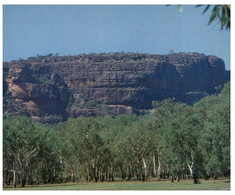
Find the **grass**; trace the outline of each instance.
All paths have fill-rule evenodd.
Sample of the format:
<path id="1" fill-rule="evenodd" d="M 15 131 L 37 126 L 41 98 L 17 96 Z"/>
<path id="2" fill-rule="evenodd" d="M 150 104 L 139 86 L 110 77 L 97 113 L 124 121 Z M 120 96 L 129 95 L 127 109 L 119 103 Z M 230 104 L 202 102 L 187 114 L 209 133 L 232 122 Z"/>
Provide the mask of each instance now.
<path id="1" fill-rule="evenodd" d="M 2 188 L 5 190 L 230 190 L 230 182 L 228 181 L 223 180 L 219 180 L 201 181 L 201 184 L 195 184 L 190 180 L 185 180 L 187 181 L 176 182 L 172 183 L 168 181 L 164 182 L 160 181 L 156 182 L 150 181 L 152 182 L 142 182 L 132 181 L 124 182 L 126 181 L 120 182 L 114 182 L 92 183 L 76 183 L 56 184 L 39 185 L 31 186 L 27 186 L 24 188 Z"/>

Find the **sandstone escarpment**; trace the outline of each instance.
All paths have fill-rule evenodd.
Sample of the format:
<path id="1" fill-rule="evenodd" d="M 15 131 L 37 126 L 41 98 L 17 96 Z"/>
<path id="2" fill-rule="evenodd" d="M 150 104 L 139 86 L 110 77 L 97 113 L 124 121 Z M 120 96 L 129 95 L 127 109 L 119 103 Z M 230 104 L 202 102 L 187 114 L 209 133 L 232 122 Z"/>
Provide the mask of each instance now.
<path id="1" fill-rule="evenodd" d="M 202 54 L 192 53 L 185 53 L 166 55 L 134 54 L 119 54 L 95 54 L 71 56 L 55 56 L 51 55 L 45 56 L 33 57 L 26 60 L 15 61 L 4 63 L 4 112 L 11 114 L 25 114 L 40 121 L 47 122 L 56 122 L 60 120 L 65 120 L 68 116 L 76 117 L 80 115 L 90 116 L 97 115 L 128 113 L 143 113 L 144 110 L 151 109 L 152 101 L 173 97 L 178 101 L 185 102 L 191 104 L 208 94 L 215 93 L 217 87 L 230 80 L 229 75 L 229 71 L 225 71 L 225 66 L 223 60 L 215 56 L 206 56 Z"/>

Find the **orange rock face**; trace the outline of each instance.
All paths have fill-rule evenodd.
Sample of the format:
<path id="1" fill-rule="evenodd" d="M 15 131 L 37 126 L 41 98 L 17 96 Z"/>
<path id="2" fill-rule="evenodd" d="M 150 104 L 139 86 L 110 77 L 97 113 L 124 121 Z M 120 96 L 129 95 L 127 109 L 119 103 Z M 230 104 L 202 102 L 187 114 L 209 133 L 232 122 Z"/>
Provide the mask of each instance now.
<path id="1" fill-rule="evenodd" d="M 113 115 L 134 113 L 141 114 L 147 110 L 152 108 L 152 101 L 161 100 L 174 97 L 177 101 L 185 102 L 191 104 L 208 94 L 216 93 L 223 84 L 230 80 L 230 72 L 225 70 L 225 66 L 223 60 L 215 56 L 207 56 L 203 54 L 193 53 L 183 53 L 167 55 L 133 54 L 118 54 L 95 54 L 71 56 L 47 56 L 33 57 L 26 60 L 8 62 L 4 62 L 4 111 L 8 114 L 25 114 L 41 122 L 47 122 L 52 123 L 67 119 L 69 117 L 76 117 L 80 115 L 88 116 L 92 116 L 109 114 Z"/>

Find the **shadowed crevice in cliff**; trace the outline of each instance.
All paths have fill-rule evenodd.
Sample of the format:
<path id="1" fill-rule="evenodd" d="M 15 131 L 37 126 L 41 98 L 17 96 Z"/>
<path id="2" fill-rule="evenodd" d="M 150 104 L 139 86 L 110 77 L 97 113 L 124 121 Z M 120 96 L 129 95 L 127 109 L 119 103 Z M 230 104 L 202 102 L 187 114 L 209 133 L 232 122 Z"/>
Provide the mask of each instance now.
<path id="1" fill-rule="evenodd" d="M 38 72 L 33 69 L 32 66 L 19 66 L 15 65 L 10 68 L 9 73 L 6 79 L 7 87 L 7 92 L 4 97 L 6 105 L 5 113 L 9 115 L 25 115 L 29 116 L 35 120 L 40 122 L 49 123 L 54 123 L 62 121 L 67 120 L 68 116 L 67 110 L 73 102 L 72 95 L 63 79 L 56 73 L 44 72 Z"/>

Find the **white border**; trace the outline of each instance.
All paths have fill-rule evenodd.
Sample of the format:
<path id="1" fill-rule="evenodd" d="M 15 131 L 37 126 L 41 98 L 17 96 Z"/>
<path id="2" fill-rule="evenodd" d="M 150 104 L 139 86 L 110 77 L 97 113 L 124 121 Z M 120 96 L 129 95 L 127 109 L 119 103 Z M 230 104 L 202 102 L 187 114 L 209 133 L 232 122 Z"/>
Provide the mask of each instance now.
<path id="1" fill-rule="evenodd" d="M 166 1 L 160 0 L 119 0 L 84 0 L 80 1 L 72 0 L 38 0 L 33 1 L 31 0 L 2 0 L 1 3 L 0 13 L 1 21 L 1 33 L 3 32 L 2 25 L 3 20 L 2 16 L 3 16 L 2 7 L 3 5 L 16 4 L 45 4 L 50 5 L 54 4 L 59 5 L 66 5 L 70 4 L 75 5 L 75 4 L 82 5 L 87 4 L 85 5 L 96 4 L 109 4 L 107 5 L 120 4 L 127 5 L 139 4 L 143 5 L 148 4 L 177 4 L 175 5 L 182 4 L 231 4 L 231 10 L 233 10 L 233 0 L 222 0 L 224 1 L 218 0 L 164 0 Z M 180 194 L 184 193 L 186 194 L 191 193 L 196 194 L 200 193 L 205 194 L 211 193 L 216 194 L 222 193 L 229 194 L 235 191 L 233 185 L 234 167 L 232 166 L 234 163 L 234 135 L 233 130 L 235 129 L 234 122 L 233 112 L 235 107 L 234 101 L 231 101 L 231 138 L 232 138 L 231 145 L 232 156 L 231 161 L 231 168 L 232 172 L 231 179 L 231 191 L 143 191 L 121 191 L 123 193 L 128 193 L 138 194 L 147 193 L 154 194 L 158 193 L 162 194 L 175 193 Z M 230 67 L 231 73 L 231 100 L 235 97 L 234 92 L 233 81 L 234 75 L 233 71 L 235 64 L 234 57 L 231 55 L 231 63 Z M 121 192 L 119 191 L 79 191 L 79 193 L 84 194 L 90 193 L 103 194 L 101 195 L 108 194 L 118 194 Z M 2 172 L 2 98 L 0 99 L 1 109 L 0 120 L 1 130 L 0 137 L 1 141 L 0 160 L 1 161 L 0 166 Z M 16 191 L 12 192 L 8 191 L 2 191 L 2 173 L 1 171 L 0 181 L 1 189 L 2 193 L 10 194 L 12 193 L 23 194 L 32 193 L 31 191 Z M 34 193 L 38 194 L 45 193 L 60 193 L 58 194 L 65 193 L 78 193 L 78 191 L 35 191 Z M 235 25 L 231 24 L 230 37 L 231 35 L 231 54 L 234 52 L 234 39 L 232 35 L 234 31 L 234 26 Z M 0 93 L 1 97 L 2 97 L 2 65 L 0 71 L 1 76 Z M 2 52 L 3 45 L 1 46 L 0 53 L 0 57 L 1 63 L 3 60 L 3 50 Z M 231 21 L 233 24 L 234 18 L 234 14 L 231 14 Z M 3 44 L 3 38 L 2 33 L 0 38 L 1 44 Z"/>

